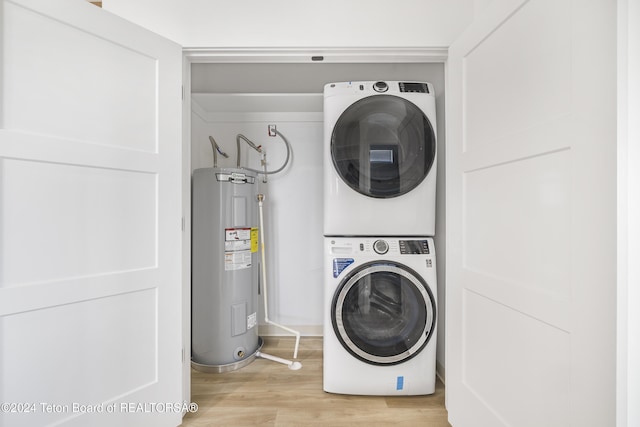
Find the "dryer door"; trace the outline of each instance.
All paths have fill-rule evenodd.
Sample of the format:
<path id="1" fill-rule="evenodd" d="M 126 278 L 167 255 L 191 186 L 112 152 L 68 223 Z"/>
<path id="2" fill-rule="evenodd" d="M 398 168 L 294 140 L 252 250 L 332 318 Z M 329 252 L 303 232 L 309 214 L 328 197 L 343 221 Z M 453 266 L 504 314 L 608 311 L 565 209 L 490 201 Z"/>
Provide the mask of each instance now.
<path id="1" fill-rule="evenodd" d="M 406 266 L 393 262 L 370 262 L 357 268 L 341 282 L 333 298 L 331 314 L 334 331 L 344 348 L 357 358 L 365 362 L 376 365 L 391 365 L 404 362 L 417 355 L 426 345 L 435 331 L 436 304 L 430 289 L 422 277 Z"/>
<path id="2" fill-rule="evenodd" d="M 336 122 L 331 139 L 331 154 L 334 166 L 338 174 L 345 183 L 354 190 L 366 196 L 377 198 L 390 198 L 400 196 L 411 191 L 420 184 L 429 173 L 436 154 L 436 138 L 431 123 L 424 113 L 415 104 L 401 97 L 390 95 L 376 95 L 359 100 L 346 109 Z"/>

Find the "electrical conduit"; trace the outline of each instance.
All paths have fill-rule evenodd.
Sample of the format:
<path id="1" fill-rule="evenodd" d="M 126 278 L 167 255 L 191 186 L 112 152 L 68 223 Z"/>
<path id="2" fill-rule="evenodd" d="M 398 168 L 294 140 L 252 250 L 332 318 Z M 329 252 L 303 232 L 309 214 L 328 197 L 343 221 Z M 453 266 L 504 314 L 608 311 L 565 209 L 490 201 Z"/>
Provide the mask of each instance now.
<path id="1" fill-rule="evenodd" d="M 263 171 L 258 170 L 247 167 L 242 167 L 243 169 L 251 171 L 264 176 L 263 182 L 266 182 L 266 176 L 281 172 L 288 164 L 291 158 L 291 154 L 292 150 L 291 145 L 287 139 L 283 134 L 276 130 L 275 134 L 281 138 L 286 148 L 286 157 L 282 165 L 275 170 L 269 171 L 267 170 L 266 159 L 266 153 L 262 146 L 258 146 L 242 134 L 238 134 L 236 137 L 237 149 L 237 167 L 241 169 L 240 150 L 240 141 L 243 140 L 252 148 L 263 155 L 261 163 L 264 168 Z"/>

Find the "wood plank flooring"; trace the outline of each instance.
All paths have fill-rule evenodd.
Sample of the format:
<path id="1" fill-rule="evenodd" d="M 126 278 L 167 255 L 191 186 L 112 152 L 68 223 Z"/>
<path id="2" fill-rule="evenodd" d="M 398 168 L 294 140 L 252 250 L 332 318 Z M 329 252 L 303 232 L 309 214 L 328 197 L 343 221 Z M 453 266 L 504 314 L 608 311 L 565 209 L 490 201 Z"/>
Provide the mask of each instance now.
<path id="1" fill-rule="evenodd" d="M 379 396 L 353 396 L 325 393 L 322 388 L 322 337 L 301 337 L 298 359 L 303 365 L 302 369 L 295 371 L 289 370 L 285 365 L 258 358 L 250 364 L 236 371 L 220 374 L 207 374 L 192 370 L 192 401 L 199 405 L 198 412 L 185 415 L 182 427 L 223 426 L 276 426 L 280 427 L 327 426 L 402 426 L 451 427 L 447 420 L 447 412 L 444 406 L 444 385 L 438 380 L 435 394 L 428 396 L 383 397 Z M 291 360 L 295 338 L 266 337 L 262 352 Z"/>

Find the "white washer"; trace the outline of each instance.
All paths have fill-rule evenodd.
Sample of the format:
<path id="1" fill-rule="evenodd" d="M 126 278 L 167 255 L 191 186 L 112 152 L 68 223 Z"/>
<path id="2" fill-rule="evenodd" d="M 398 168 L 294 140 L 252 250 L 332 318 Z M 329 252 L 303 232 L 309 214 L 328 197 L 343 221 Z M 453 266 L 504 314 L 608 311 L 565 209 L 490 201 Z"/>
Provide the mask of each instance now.
<path id="1" fill-rule="evenodd" d="M 323 351 L 323 387 L 326 392 L 359 395 L 421 395 L 434 393 L 435 387 L 436 335 L 437 308 L 435 251 L 433 239 L 424 237 L 382 238 L 325 237 L 324 273 L 325 277 L 325 313 Z"/>
<path id="2" fill-rule="evenodd" d="M 407 236 L 416 235 L 433 236 L 435 232 L 436 159 L 436 110 L 433 84 L 424 82 L 369 81 L 333 83 L 324 86 L 324 236 Z"/>

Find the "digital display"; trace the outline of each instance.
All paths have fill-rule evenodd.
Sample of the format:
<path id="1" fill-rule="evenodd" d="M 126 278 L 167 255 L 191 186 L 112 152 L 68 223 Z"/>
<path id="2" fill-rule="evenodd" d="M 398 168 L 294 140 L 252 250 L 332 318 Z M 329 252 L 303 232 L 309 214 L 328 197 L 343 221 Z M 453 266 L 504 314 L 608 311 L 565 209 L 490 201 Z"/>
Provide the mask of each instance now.
<path id="1" fill-rule="evenodd" d="M 374 163 L 393 163 L 394 159 L 393 158 L 393 151 L 389 150 L 371 149 L 370 152 L 370 162 Z"/>
<path id="2" fill-rule="evenodd" d="M 399 83 L 400 88 L 400 92 L 426 93 L 429 93 L 428 86 L 427 84 L 423 83 L 416 83 L 403 82 Z"/>
<path id="3" fill-rule="evenodd" d="M 400 250 L 401 254 L 428 254 L 430 253 L 428 244 L 427 240 L 400 240 L 399 242 L 400 246 Z"/>

